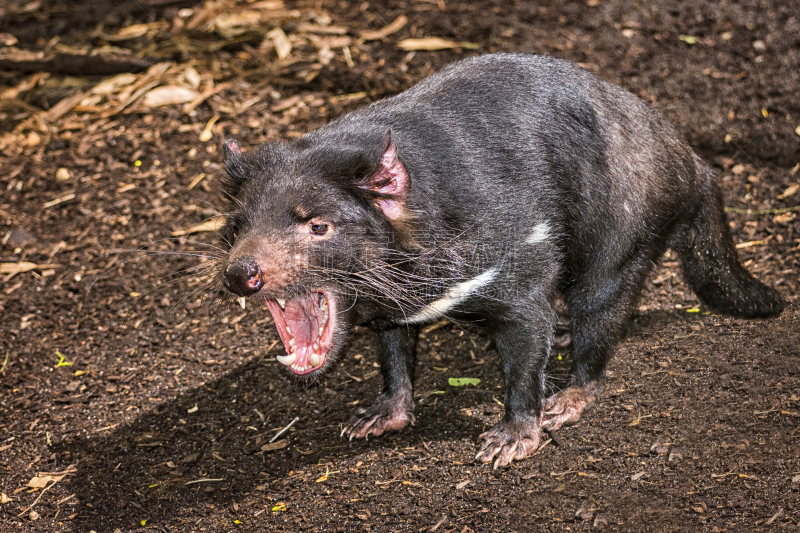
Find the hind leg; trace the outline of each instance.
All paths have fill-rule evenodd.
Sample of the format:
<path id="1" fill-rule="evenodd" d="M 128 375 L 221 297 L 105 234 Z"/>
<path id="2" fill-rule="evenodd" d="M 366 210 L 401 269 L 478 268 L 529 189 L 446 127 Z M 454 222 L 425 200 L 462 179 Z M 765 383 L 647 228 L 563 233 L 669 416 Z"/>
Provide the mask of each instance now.
<path id="1" fill-rule="evenodd" d="M 630 262 L 622 269 L 606 269 L 591 276 L 587 275 L 581 277 L 581 281 L 570 286 L 564 292 L 569 309 L 571 324 L 573 361 L 569 386 L 546 399 L 543 407 L 542 428 L 555 430 L 563 425 L 578 422 L 583 411 L 594 403 L 602 390 L 602 380 L 607 363 L 613 352 L 614 345 L 625 332 L 635 302 L 651 265 L 649 257 L 657 254 L 659 250 Z"/>

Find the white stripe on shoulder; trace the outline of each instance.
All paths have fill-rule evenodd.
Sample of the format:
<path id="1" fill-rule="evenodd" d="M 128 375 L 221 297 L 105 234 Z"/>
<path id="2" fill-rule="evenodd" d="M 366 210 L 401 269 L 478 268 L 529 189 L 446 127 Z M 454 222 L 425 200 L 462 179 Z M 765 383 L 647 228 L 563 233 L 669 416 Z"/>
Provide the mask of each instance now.
<path id="1" fill-rule="evenodd" d="M 407 324 L 413 324 L 420 323 L 436 319 L 442 316 L 449 310 L 461 303 L 477 291 L 482 287 L 488 284 L 494 279 L 498 272 L 497 268 L 493 267 L 485 271 L 479 275 L 469 280 L 459 283 L 447 291 L 443 297 L 429 304 L 412 316 L 402 321 Z"/>
<path id="2" fill-rule="evenodd" d="M 541 222 L 534 227 L 532 231 L 528 236 L 525 241 L 528 244 L 534 244 L 545 241 L 549 236 L 550 232 L 550 228 L 548 222 Z"/>

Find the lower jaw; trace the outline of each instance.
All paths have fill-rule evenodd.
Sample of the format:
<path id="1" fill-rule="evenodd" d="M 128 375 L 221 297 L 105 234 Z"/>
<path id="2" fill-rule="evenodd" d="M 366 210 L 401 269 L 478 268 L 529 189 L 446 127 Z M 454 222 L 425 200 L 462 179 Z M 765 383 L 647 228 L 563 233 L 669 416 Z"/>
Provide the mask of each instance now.
<path id="1" fill-rule="evenodd" d="M 294 361 L 290 364 L 286 364 L 291 356 L 288 352 L 286 355 L 280 356 L 277 357 L 278 362 L 289 368 L 294 373 L 298 375 L 304 375 L 312 373 L 324 367 L 327 357 L 318 355 L 317 356 L 318 361 L 312 366 L 301 367 Z"/>

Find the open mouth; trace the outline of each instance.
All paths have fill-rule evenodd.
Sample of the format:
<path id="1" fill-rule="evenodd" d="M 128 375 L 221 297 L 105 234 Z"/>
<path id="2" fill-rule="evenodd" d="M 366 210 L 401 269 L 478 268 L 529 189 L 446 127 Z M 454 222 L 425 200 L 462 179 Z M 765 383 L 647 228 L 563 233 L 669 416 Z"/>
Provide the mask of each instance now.
<path id="1" fill-rule="evenodd" d="M 324 366 L 332 344 L 333 322 L 335 314 L 334 302 L 325 291 L 315 291 L 308 296 L 291 300 L 267 299 L 266 303 L 272 315 L 279 334 L 287 353 L 277 357 L 278 362 L 289 367 L 294 373 L 302 375 L 310 373 Z"/>

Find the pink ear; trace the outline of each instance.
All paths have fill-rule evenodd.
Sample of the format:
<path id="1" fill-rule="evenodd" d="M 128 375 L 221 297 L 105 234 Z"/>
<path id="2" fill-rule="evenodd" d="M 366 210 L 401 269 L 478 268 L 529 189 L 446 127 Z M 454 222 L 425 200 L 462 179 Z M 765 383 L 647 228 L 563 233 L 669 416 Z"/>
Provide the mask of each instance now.
<path id="1" fill-rule="evenodd" d="M 396 148 L 390 134 L 386 136 L 386 147 L 382 156 L 380 167 L 376 173 L 370 177 L 365 187 L 380 194 L 390 196 L 376 199 L 377 205 L 388 218 L 392 220 L 400 218 L 408 191 L 409 183 L 408 175 L 404 166 L 397 156 Z"/>

